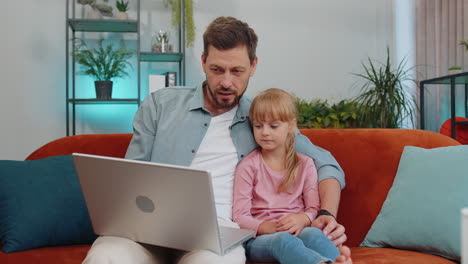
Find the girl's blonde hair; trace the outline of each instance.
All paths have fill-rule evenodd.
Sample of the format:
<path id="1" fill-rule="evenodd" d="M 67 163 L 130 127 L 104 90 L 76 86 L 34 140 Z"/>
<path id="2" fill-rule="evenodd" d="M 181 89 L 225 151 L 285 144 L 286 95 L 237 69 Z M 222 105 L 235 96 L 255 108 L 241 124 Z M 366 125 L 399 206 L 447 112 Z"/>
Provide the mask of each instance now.
<path id="1" fill-rule="evenodd" d="M 288 93 L 280 89 L 274 88 L 270 88 L 260 93 L 252 102 L 249 113 L 249 118 L 252 125 L 254 121 L 258 121 L 265 122 L 267 119 L 278 120 L 285 122 L 290 122 L 297 119 L 297 111 L 293 97 Z M 285 164 L 286 172 L 283 179 L 278 188 L 278 192 L 286 192 L 296 181 L 298 170 L 300 165 L 300 161 L 295 149 L 295 142 L 296 134 L 295 130 L 293 132 L 288 134 L 286 141 L 286 155 Z"/>

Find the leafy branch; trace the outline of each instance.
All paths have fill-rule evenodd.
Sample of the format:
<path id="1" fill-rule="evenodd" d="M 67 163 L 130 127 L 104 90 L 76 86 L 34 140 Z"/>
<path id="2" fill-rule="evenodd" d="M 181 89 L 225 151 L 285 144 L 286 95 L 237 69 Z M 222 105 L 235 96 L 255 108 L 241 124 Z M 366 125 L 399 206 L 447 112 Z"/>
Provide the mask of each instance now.
<path id="1" fill-rule="evenodd" d="M 164 0 L 164 5 L 167 9 L 170 5 L 172 11 L 171 22 L 173 26 L 177 28 L 181 22 L 181 13 L 182 1 L 184 5 L 184 16 L 185 23 L 186 45 L 187 48 L 192 47 L 195 39 L 195 27 L 193 19 L 193 0 L 168 0 Z"/>
<path id="2" fill-rule="evenodd" d="M 359 105 L 356 101 L 348 100 L 343 100 L 335 104 L 330 106 L 327 100 L 316 99 L 309 102 L 296 97 L 295 101 L 298 114 L 298 126 L 305 128 L 326 128 L 330 127 L 335 128 L 351 128 L 358 127 Z"/>
<path id="3" fill-rule="evenodd" d="M 128 9 L 129 1 L 125 2 L 122 0 L 118 0 L 116 1 L 116 5 L 117 9 L 121 12 L 125 12 L 128 11 L 129 7 Z"/>
<path id="4" fill-rule="evenodd" d="M 402 126 L 403 121 L 408 117 L 414 123 L 414 113 L 416 109 L 416 100 L 414 96 L 410 91 L 411 87 L 405 84 L 408 81 L 416 82 L 408 73 L 415 67 L 406 68 L 406 57 L 393 70 L 390 58 L 390 51 L 387 47 L 387 54 L 386 63 L 379 63 L 379 65 L 368 58 L 368 65 L 362 64 L 364 70 L 364 74 L 353 74 L 364 79 L 365 81 L 361 88 L 362 93 L 355 100 L 361 104 L 361 113 L 360 120 L 361 126 L 365 127 L 374 128 L 378 127 L 383 128 L 398 128 Z"/>

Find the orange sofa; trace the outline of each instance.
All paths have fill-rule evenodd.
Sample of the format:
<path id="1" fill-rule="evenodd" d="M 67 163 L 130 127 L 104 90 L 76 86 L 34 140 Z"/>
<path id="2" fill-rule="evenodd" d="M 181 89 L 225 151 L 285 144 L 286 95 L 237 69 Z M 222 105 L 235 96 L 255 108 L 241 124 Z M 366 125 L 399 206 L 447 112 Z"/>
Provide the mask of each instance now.
<path id="1" fill-rule="evenodd" d="M 447 264 L 455 262 L 433 255 L 410 251 L 386 248 L 367 248 L 359 246 L 376 218 L 393 182 L 404 146 L 414 146 L 426 148 L 460 145 L 457 141 L 443 135 L 431 132 L 419 130 L 387 129 L 302 129 L 302 133 L 307 136 L 317 145 L 329 150 L 340 163 L 346 174 L 347 185 L 342 194 L 338 219 L 346 228 L 346 233 L 348 237 L 347 245 L 351 247 L 354 264 L 398 264 L 402 263 L 423 264 Z M 27 159 L 38 159 L 58 155 L 66 155 L 76 152 L 118 157 L 123 157 L 131 138 L 131 134 L 97 134 L 66 137 L 50 142 L 32 153 Z M 7 254 L 0 251 L 0 263 L 76 264 L 81 263 L 91 245 L 76 245 L 74 246 L 48 247 Z"/>

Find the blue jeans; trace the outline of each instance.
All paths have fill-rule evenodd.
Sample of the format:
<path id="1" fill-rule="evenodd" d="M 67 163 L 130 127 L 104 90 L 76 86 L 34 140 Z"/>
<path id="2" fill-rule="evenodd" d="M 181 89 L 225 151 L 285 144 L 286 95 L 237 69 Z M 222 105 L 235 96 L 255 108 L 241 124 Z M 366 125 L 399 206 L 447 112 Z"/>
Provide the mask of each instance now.
<path id="1" fill-rule="evenodd" d="M 325 236 L 320 229 L 312 227 L 307 227 L 302 230 L 301 234 L 297 237 L 291 234 L 284 232 L 279 232 L 272 234 L 261 235 L 246 242 L 245 247 L 248 261 L 261 262 L 279 262 L 282 264 L 296 264 L 301 263 L 316 264 L 324 262 L 333 262 L 339 254 L 337 247 Z"/>

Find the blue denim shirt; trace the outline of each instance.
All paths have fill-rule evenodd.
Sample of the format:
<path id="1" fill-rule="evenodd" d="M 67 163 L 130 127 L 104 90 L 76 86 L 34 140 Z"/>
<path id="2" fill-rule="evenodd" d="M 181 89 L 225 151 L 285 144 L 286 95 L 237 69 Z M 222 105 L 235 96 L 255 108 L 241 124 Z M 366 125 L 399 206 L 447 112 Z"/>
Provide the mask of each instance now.
<path id="1" fill-rule="evenodd" d="M 133 129 L 134 133 L 126 154 L 126 159 L 131 159 L 186 166 L 190 166 L 210 124 L 211 115 L 204 107 L 203 87 L 195 88 L 184 87 L 182 88 L 169 88 L 161 89 L 151 94 L 144 100 L 136 114 L 133 123 Z M 343 188 L 345 184 L 343 171 L 332 155 L 327 151 L 312 144 L 309 139 L 298 132 L 296 140 L 296 150 L 314 159 L 318 172 L 319 180 L 334 178 L 338 180 Z M 238 109 L 230 127 L 232 140 L 237 150 L 239 161 L 257 147 L 248 117 L 251 100 L 245 95 L 240 100 Z"/>

